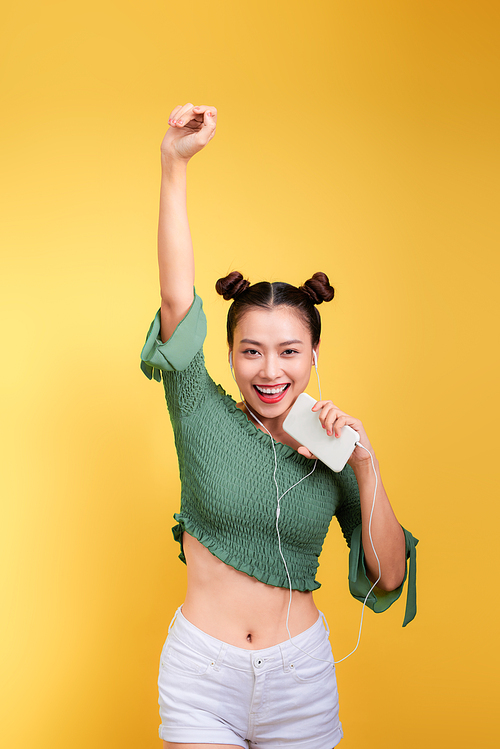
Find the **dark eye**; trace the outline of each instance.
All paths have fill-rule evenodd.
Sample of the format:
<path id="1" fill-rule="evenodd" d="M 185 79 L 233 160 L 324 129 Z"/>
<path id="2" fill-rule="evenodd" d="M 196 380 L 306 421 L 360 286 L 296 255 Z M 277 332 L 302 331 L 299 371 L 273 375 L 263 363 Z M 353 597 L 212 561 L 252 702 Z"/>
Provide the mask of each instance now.
<path id="1" fill-rule="evenodd" d="M 287 355 L 299 353 L 296 350 L 292 349 L 288 349 L 282 352 L 282 353 Z"/>
<path id="2" fill-rule="evenodd" d="M 252 355 L 260 353 L 256 350 L 252 349 L 248 349 L 243 352 L 244 354 L 248 354 Z"/>

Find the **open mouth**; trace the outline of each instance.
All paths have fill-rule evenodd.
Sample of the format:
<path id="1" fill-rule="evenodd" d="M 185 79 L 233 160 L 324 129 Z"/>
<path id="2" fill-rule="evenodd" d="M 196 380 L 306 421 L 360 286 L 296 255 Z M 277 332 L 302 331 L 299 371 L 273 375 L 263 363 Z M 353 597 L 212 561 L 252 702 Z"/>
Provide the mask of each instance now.
<path id="1" fill-rule="evenodd" d="M 282 399 L 290 386 L 289 382 L 284 384 L 279 384 L 274 386 L 254 385 L 253 387 L 260 400 L 265 403 L 277 403 Z"/>

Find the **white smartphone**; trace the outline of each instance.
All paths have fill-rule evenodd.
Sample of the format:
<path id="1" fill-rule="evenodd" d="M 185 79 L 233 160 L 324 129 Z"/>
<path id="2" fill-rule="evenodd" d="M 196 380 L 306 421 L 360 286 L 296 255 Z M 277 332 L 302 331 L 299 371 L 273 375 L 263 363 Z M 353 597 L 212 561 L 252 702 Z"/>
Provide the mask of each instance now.
<path id="1" fill-rule="evenodd" d="M 356 445 L 360 438 L 359 434 L 346 424 L 341 430 L 340 437 L 328 436 L 319 419 L 318 413 L 311 410 L 317 401 L 306 393 L 302 393 L 298 397 L 283 423 L 283 429 L 302 445 L 306 447 L 318 458 L 335 472 L 339 472 L 344 468 Z"/>

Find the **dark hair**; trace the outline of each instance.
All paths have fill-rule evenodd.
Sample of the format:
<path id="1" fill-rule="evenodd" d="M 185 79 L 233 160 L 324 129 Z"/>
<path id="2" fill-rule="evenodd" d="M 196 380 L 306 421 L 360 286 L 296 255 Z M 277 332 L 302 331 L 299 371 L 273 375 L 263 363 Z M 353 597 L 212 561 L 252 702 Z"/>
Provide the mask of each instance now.
<path id="1" fill-rule="evenodd" d="M 325 301 L 331 301 L 334 296 L 334 289 L 325 273 L 317 272 L 299 288 L 283 282 L 261 282 L 251 285 L 238 271 L 233 271 L 227 276 L 218 280 L 216 284 L 216 291 L 227 300 L 234 299 L 229 309 L 227 320 L 227 337 L 229 348 L 233 348 L 233 339 L 234 329 L 245 312 L 254 307 L 269 309 L 280 306 L 292 307 L 297 310 L 310 331 L 313 347 L 319 343 L 321 330 L 321 321 L 319 313 L 315 306 Z"/>

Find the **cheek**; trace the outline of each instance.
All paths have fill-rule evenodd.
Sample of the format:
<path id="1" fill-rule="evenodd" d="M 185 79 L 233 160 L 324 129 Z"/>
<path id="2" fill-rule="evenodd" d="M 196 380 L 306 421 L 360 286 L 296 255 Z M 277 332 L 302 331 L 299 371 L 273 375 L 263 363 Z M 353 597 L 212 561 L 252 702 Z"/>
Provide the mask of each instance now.
<path id="1" fill-rule="evenodd" d="M 309 377 L 310 373 L 310 366 L 308 360 L 302 359 L 301 361 L 297 361 L 294 365 L 294 371 L 297 377 L 298 378 L 303 379 Z"/>
<path id="2" fill-rule="evenodd" d="M 242 385 L 249 380 L 255 375 L 255 365 L 252 366 L 253 363 L 242 359 L 236 363 L 235 370 L 236 376 L 241 385 Z"/>
<path id="3" fill-rule="evenodd" d="M 305 368 L 302 372 L 302 374 L 301 379 L 304 385 L 305 386 L 306 386 L 309 380 L 310 376 L 311 373 L 310 368 Z"/>

